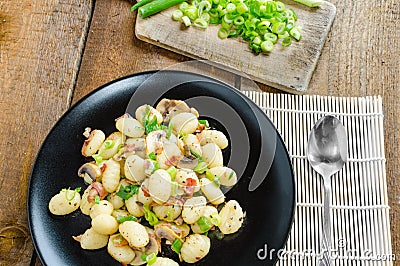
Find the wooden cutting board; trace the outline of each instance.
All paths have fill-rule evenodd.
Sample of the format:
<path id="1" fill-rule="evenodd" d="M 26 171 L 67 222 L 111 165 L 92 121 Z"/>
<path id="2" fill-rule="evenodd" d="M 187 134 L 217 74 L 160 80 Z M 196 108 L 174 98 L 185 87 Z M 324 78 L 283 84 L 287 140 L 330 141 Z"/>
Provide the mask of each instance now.
<path id="1" fill-rule="evenodd" d="M 205 30 L 194 27 L 185 28 L 180 22 L 173 21 L 171 17 L 176 7 L 171 8 L 146 19 L 137 16 L 135 34 L 139 39 L 195 59 L 204 59 L 243 72 L 255 80 L 270 86 L 293 93 L 301 93 L 306 91 L 328 33 L 336 12 L 335 5 L 325 1 L 319 8 L 310 8 L 290 0 L 283 0 L 286 6 L 293 9 L 299 15 L 296 24 L 302 27 L 302 38 L 300 42 L 293 41 L 291 46 L 285 48 L 279 44 L 275 45 L 274 50 L 269 54 L 254 55 L 248 47 L 248 43 L 239 38 L 221 40 L 217 34 L 219 26 L 211 25 Z"/>

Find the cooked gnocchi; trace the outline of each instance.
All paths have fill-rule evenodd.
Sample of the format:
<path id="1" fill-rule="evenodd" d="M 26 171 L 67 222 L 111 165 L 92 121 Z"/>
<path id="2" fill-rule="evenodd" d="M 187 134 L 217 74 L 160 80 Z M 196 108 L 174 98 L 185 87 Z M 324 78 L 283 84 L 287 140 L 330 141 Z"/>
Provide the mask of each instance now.
<path id="1" fill-rule="evenodd" d="M 63 189 L 49 201 L 49 210 L 54 215 L 66 215 L 80 208 L 81 212 L 91 218 L 91 222 L 84 234 L 72 237 L 80 243 L 81 248 L 91 250 L 106 247 L 108 253 L 117 261 L 124 265 L 180 265 L 169 258 L 160 257 L 161 242 L 165 241 L 179 256 L 180 260 L 189 263 L 196 263 L 209 253 L 211 242 L 207 232 L 215 232 L 218 236 L 235 233 L 241 228 L 245 215 L 239 203 L 233 199 L 226 202 L 222 187 L 230 187 L 235 185 L 238 179 L 234 170 L 223 165 L 222 150 L 228 147 L 229 141 L 223 132 L 210 128 L 206 120 L 200 120 L 197 110 L 191 108 L 183 101 L 163 99 L 155 108 L 145 104 L 137 108 L 134 117 L 126 113 L 115 120 L 116 131 L 107 136 L 102 130 L 86 128 L 84 134 L 87 139 L 82 146 L 82 156 L 91 157 L 95 160 L 87 162 L 79 168 L 78 175 L 87 186 L 81 198 L 80 189 Z"/>

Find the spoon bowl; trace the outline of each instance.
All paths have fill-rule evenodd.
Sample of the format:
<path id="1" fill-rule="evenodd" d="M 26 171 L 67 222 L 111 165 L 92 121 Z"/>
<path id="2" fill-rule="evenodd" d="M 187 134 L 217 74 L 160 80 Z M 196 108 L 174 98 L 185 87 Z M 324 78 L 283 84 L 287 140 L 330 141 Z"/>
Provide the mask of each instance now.
<path id="1" fill-rule="evenodd" d="M 318 120 L 311 132 L 309 136 L 308 147 L 308 160 L 315 171 L 322 175 L 332 175 L 340 170 L 347 161 L 347 136 L 346 131 L 343 125 L 335 116 L 327 115 Z"/>
<path id="2" fill-rule="evenodd" d="M 323 229 L 322 232 L 322 255 L 319 262 L 320 266 L 326 266 L 331 265 L 331 235 L 330 226 L 331 222 L 330 213 L 331 188 L 330 177 L 341 169 L 347 161 L 347 136 L 346 131 L 342 123 L 335 117 L 330 115 L 326 115 L 317 121 L 310 133 L 307 150 L 308 160 L 313 169 L 323 177 L 324 189 Z"/>

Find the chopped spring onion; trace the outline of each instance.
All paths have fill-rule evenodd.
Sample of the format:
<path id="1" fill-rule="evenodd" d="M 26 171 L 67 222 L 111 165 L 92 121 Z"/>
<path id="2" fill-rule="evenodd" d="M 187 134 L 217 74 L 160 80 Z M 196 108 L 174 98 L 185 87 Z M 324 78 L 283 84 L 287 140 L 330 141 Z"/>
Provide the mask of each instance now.
<path id="1" fill-rule="evenodd" d="M 292 41 L 292 39 L 289 35 L 288 37 L 283 38 L 282 42 L 282 46 L 287 46 L 291 45 Z"/>
<path id="2" fill-rule="evenodd" d="M 240 37 L 249 43 L 249 48 L 256 54 L 263 52 L 267 53 L 272 51 L 274 46 L 278 41 L 278 39 L 282 39 L 282 46 L 289 46 L 294 38 L 298 42 L 301 38 L 301 29 L 294 24 L 298 19 L 297 15 L 293 9 L 288 9 L 283 2 L 274 0 L 192 0 L 192 2 L 184 2 L 180 4 L 179 9 L 182 13 L 173 14 L 174 20 L 180 20 L 187 26 L 194 25 L 203 29 L 207 28 L 209 24 L 219 24 L 218 37 L 222 39 L 236 37 Z M 322 0 L 303 0 L 305 1 L 320 1 Z M 179 15 L 183 13 L 182 17 Z"/>
<path id="3" fill-rule="evenodd" d="M 239 14 L 243 14 L 249 11 L 249 9 L 245 3 L 241 2 L 236 6 L 236 9 Z"/>
<path id="4" fill-rule="evenodd" d="M 191 21 L 195 20 L 198 16 L 198 10 L 196 6 L 189 6 L 184 12 L 184 13 Z"/>
<path id="5" fill-rule="evenodd" d="M 289 33 L 286 31 L 285 30 L 282 34 L 278 34 L 278 38 L 281 39 L 285 39 L 283 38 L 289 37 Z"/>
<path id="6" fill-rule="evenodd" d="M 220 28 L 218 31 L 218 36 L 220 39 L 224 39 L 227 38 L 229 33 L 228 33 L 227 29 L 223 28 Z"/>
<path id="7" fill-rule="evenodd" d="M 117 218 L 116 218 L 118 222 L 118 223 L 122 223 L 126 221 L 137 221 L 137 218 L 136 217 L 131 215 L 126 215 L 128 216 L 117 216 Z"/>
<path id="8" fill-rule="evenodd" d="M 228 3 L 226 7 L 227 13 L 232 13 L 236 11 L 236 5 L 232 3 Z"/>
<path id="9" fill-rule="evenodd" d="M 234 172 L 232 169 L 231 172 L 228 177 L 228 181 L 229 180 L 233 177 L 234 173 Z"/>
<path id="10" fill-rule="evenodd" d="M 272 24 L 272 29 L 271 29 L 273 33 L 278 34 L 282 34 L 285 30 L 286 24 L 282 22 L 276 22 Z"/>
<path id="11" fill-rule="evenodd" d="M 203 13 L 199 18 L 203 19 L 204 21 L 209 22 L 210 21 L 210 17 L 209 13 Z"/>
<path id="12" fill-rule="evenodd" d="M 156 156 L 155 152 L 150 152 L 152 153 L 148 154 L 148 157 L 153 160 L 156 160 L 157 158 L 157 154 Z"/>
<path id="13" fill-rule="evenodd" d="M 97 154 L 93 154 L 92 157 L 95 161 L 96 164 L 100 164 L 103 160 L 101 155 Z"/>
<path id="14" fill-rule="evenodd" d="M 192 170 L 195 172 L 199 174 L 204 174 L 202 173 L 206 172 L 208 164 L 205 162 L 201 162 Z"/>
<path id="15" fill-rule="evenodd" d="M 183 24 L 187 27 L 191 26 L 191 21 L 189 17 L 187 16 L 183 16 L 182 19 Z"/>
<path id="16" fill-rule="evenodd" d="M 178 183 L 174 181 L 172 181 L 171 184 L 171 192 L 172 190 L 171 194 L 173 197 L 177 195 L 178 191 Z"/>
<path id="17" fill-rule="evenodd" d="M 210 220 L 210 219 L 204 216 L 201 216 L 197 221 L 196 223 L 199 225 L 201 231 L 204 232 L 208 231 L 209 230 L 213 227 L 213 225 Z"/>
<path id="18" fill-rule="evenodd" d="M 174 250 L 177 254 L 180 254 L 181 249 L 183 244 L 179 239 L 174 239 L 176 240 L 172 243 L 171 247 L 173 251 Z"/>
<path id="19" fill-rule="evenodd" d="M 179 5 L 179 11 L 180 9 L 183 13 L 189 6 L 190 5 L 186 2 L 184 2 Z"/>
<path id="20" fill-rule="evenodd" d="M 141 0 L 131 7 L 131 12 L 132 12 L 139 8 L 140 7 L 153 1 L 154 0 Z"/>
<path id="21" fill-rule="evenodd" d="M 122 234 L 121 236 L 118 232 L 117 236 L 116 234 L 115 237 L 112 238 L 112 242 L 114 245 L 119 244 L 121 244 L 123 240 Z"/>
<path id="22" fill-rule="evenodd" d="M 234 25 L 239 26 L 243 24 L 244 24 L 245 20 L 244 20 L 243 16 L 238 16 L 233 20 L 234 24 Z"/>
<path id="23" fill-rule="evenodd" d="M 211 8 L 211 3 L 208 1 L 201 1 L 198 5 L 197 10 L 198 8 L 198 16 L 200 17 L 203 13 L 204 11 L 208 12 Z"/>
<path id="24" fill-rule="evenodd" d="M 96 195 L 94 201 L 95 199 L 95 204 L 100 204 L 100 196 L 98 195 Z"/>
<path id="25" fill-rule="evenodd" d="M 298 28 L 296 27 L 295 27 L 291 29 L 289 33 L 292 37 L 298 41 L 300 40 L 302 36 Z"/>
<path id="26" fill-rule="evenodd" d="M 144 253 L 141 255 L 141 259 L 147 263 L 149 265 L 151 265 L 155 263 L 157 259 L 156 253 L 152 253 L 147 255 L 148 254 Z"/>
<path id="27" fill-rule="evenodd" d="M 65 192 L 65 196 L 67 201 L 70 201 L 74 199 L 77 192 L 78 194 L 81 190 L 81 188 L 79 187 L 74 190 L 73 191 L 68 188 L 69 189 L 62 189 L 61 192 Z"/>
<path id="28" fill-rule="evenodd" d="M 260 48 L 261 46 L 261 50 L 264 52 L 271 52 L 273 49 L 274 44 L 269 40 L 265 40 L 267 41 L 262 42 Z"/>
<path id="29" fill-rule="evenodd" d="M 180 21 L 183 15 L 183 12 L 179 9 L 175 10 L 172 14 L 172 16 L 173 20 L 178 21 Z M 169 125 L 168 130 L 170 127 Z M 167 137 L 168 139 L 168 136 Z"/>
<path id="30" fill-rule="evenodd" d="M 104 143 L 105 148 L 107 149 L 111 149 L 115 144 L 116 143 L 112 140 L 106 140 Z"/>
<path id="31" fill-rule="evenodd" d="M 133 196 L 134 195 L 138 193 L 139 187 L 139 186 L 134 185 L 130 185 L 125 187 L 121 185 L 118 192 L 115 194 L 125 200 L 127 200 Z"/>
<path id="32" fill-rule="evenodd" d="M 169 205 L 168 207 L 167 205 L 167 215 L 168 219 L 172 220 L 173 219 L 174 211 L 173 205 Z M 172 183 L 176 184 L 176 188 L 178 187 L 177 185 L 179 185 L 175 182 Z M 173 191 L 172 196 L 175 196 L 176 194 L 175 192 L 175 195 Z"/>
<path id="33" fill-rule="evenodd" d="M 181 3 L 185 1 L 183 0 L 155 0 L 142 6 L 138 9 L 138 12 L 141 18 L 145 18 L 155 14 L 159 12 Z"/>
<path id="34" fill-rule="evenodd" d="M 220 187 L 220 182 L 218 177 L 214 177 L 212 181 L 219 187 Z"/>
<path id="35" fill-rule="evenodd" d="M 169 122 L 168 127 L 166 134 L 166 138 L 169 139 L 170 139 L 173 129 L 173 125 L 174 124 L 170 123 Z M 180 20 L 182 19 L 182 15 L 179 19 Z M 181 10 L 177 10 L 175 11 L 179 11 Z M 183 16 L 183 13 L 182 14 Z"/>
<path id="36" fill-rule="evenodd" d="M 212 181 L 213 181 L 213 180 L 215 176 L 208 170 L 206 170 L 206 178 L 207 178 Z"/>
<path id="37" fill-rule="evenodd" d="M 281 1 L 276 1 L 276 10 L 279 12 L 285 11 L 285 7 L 284 3 L 280 2 Z"/>
<path id="38" fill-rule="evenodd" d="M 219 212 L 216 212 L 212 214 L 210 218 L 210 221 L 213 225 L 218 226 L 219 226 L 222 220 L 221 216 L 217 213 Z"/>
<path id="39" fill-rule="evenodd" d="M 294 0 L 294 1 L 307 6 L 312 7 L 316 7 L 320 6 L 323 2 L 324 1 L 318 0 Z"/>
<path id="40" fill-rule="evenodd" d="M 150 210 L 148 205 L 144 205 L 143 207 L 145 211 L 145 212 L 144 216 L 147 221 L 148 221 L 151 226 L 153 226 L 158 223 L 159 220 L 158 219 L 154 212 L 153 212 Z"/>
<path id="41" fill-rule="evenodd" d="M 202 29 L 206 29 L 208 26 L 208 22 L 201 18 L 198 18 L 194 20 L 193 24 L 194 26 Z"/>
<path id="42" fill-rule="evenodd" d="M 206 127 L 210 127 L 209 126 L 208 120 L 204 120 L 203 118 L 203 120 L 199 119 L 198 121 L 201 125 L 202 124 L 206 125 Z"/>
<path id="43" fill-rule="evenodd" d="M 252 43 L 255 44 L 260 45 L 262 41 L 259 36 L 257 36 L 253 39 Z"/>
<path id="44" fill-rule="evenodd" d="M 190 153 L 196 158 L 200 161 L 202 160 L 202 157 L 197 153 L 191 149 L 190 148 Z"/>
<path id="45" fill-rule="evenodd" d="M 170 167 L 166 170 L 170 176 L 171 177 L 171 181 L 174 181 L 177 173 L 177 169 L 173 166 Z"/>

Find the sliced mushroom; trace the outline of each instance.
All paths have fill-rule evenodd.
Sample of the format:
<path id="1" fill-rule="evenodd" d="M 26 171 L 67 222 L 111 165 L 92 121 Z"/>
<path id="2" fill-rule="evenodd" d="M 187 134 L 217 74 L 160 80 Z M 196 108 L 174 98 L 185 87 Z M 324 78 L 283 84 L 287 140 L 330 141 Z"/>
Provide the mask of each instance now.
<path id="1" fill-rule="evenodd" d="M 144 251 L 147 254 L 155 253 L 156 255 L 161 249 L 161 243 L 159 246 L 159 243 L 153 235 L 152 237 L 149 233 L 149 243 L 145 246 Z"/>
<path id="2" fill-rule="evenodd" d="M 142 258 L 142 256 L 144 252 L 138 251 L 139 250 L 134 250 L 135 254 L 135 258 L 128 264 L 131 265 L 136 265 L 134 266 L 146 264 L 146 260 L 145 262 Z"/>
<path id="3" fill-rule="evenodd" d="M 190 231 L 190 227 L 186 224 L 182 224 L 180 225 L 173 223 L 171 223 L 171 229 L 183 239 L 184 238 L 189 235 Z"/>
<path id="4" fill-rule="evenodd" d="M 183 241 L 180 236 L 175 233 L 174 230 L 172 230 L 168 224 L 162 224 L 160 225 L 156 225 L 154 230 L 155 234 L 158 238 L 164 238 L 168 240 L 172 243 L 177 239 L 178 239 L 183 242 Z"/>
<path id="5" fill-rule="evenodd" d="M 197 118 L 199 115 L 197 110 L 193 108 L 190 108 L 184 101 L 178 100 L 163 99 L 157 104 L 156 108 L 162 115 L 164 119 L 164 122 L 169 122 L 170 120 L 173 116 L 183 112 L 193 113 Z"/>
<path id="6" fill-rule="evenodd" d="M 93 163 L 84 163 L 78 170 L 78 176 L 84 178 L 85 182 L 89 184 L 91 184 L 95 181 L 100 177 L 102 173 L 100 168 L 95 164 Z"/>
<path id="7" fill-rule="evenodd" d="M 182 158 L 184 159 L 179 160 L 179 161 L 177 165 L 178 168 L 193 169 L 198 165 L 198 159 L 196 157 L 192 156 L 186 156 Z"/>

